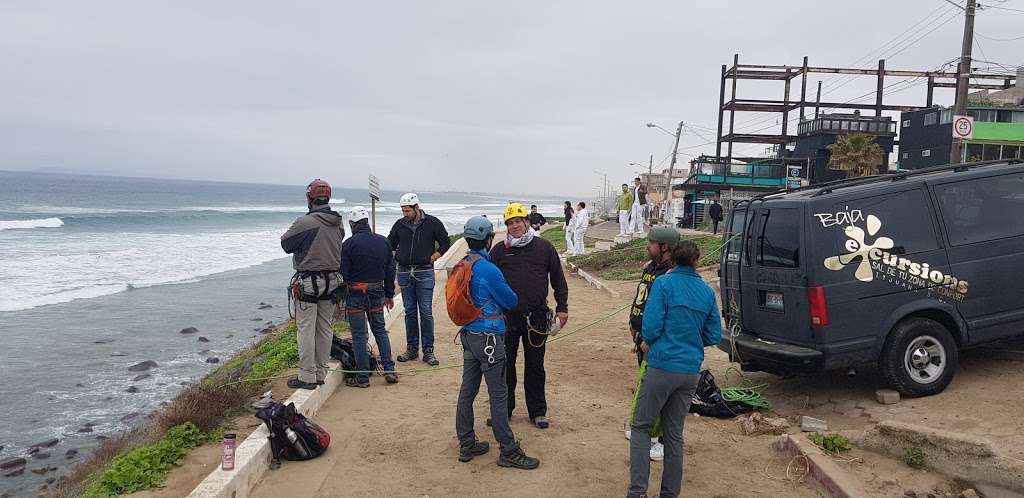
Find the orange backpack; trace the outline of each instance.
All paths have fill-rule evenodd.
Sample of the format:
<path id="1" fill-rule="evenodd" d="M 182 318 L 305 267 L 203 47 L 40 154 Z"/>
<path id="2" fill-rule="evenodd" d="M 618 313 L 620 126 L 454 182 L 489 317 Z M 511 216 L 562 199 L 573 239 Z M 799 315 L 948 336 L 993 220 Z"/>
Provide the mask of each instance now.
<path id="1" fill-rule="evenodd" d="M 448 314 L 453 323 L 459 326 L 464 326 L 477 319 L 485 317 L 482 310 L 474 304 L 470 292 L 470 284 L 473 273 L 473 264 L 483 258 L 479 255 L 471 253 L 456 264 L 448 278 L 445 291 Z M 501 315 L 494 315 L 495 318 Z"/>

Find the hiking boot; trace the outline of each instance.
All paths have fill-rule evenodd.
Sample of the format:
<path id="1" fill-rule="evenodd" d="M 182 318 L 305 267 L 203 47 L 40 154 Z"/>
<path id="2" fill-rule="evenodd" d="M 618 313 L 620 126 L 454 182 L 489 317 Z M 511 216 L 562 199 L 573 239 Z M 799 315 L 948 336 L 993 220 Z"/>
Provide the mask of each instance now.
<path id="1" fill-rule="evenodd" d="M 287 387 L 294 389 L 299 389 L 314 390 L 319 386 L 315 383 L 310 383 L 302 381 L 297 378 L 294 378 L 287 381 Z"/>
<path id="2" fill-rule="evenodd" d="M 418 348 L 408 347 L 406 352 L 398 356 L 397 357 L 397 361 L 402 362 L 406 362 L 414 360 L 419 357 Z"/>
<path id="3" fill-rule="evenodd" d="M 489 450 L 489 442 L 477 441 L 471 446 L 460 446 L 458 461 L 465 463 L 471 461 L 474 457 L 486 454 Z"/>
<path id="4" fill-rule="evenodd" d="M 542 416 L 538 416 L 530 419 L 531 423 L 535 425 L 538 429 L 547 429 L 550 425 L 550 421 L 546 417 Z"/>
<path id="5" fill-rule="evenodd" d="M 394 384 L 398 383 L 399 379 L 397 373 L 391 372 L 387 372 L 384 376 L 385 379 L 388 384 Z"/>
<path id="6" fill-rule="evenodd" d="M 538 468 L 540 464 L 539 459 L 528 457 L 520 447 L 515 452 L 509 455 L 502 454 L 497 461 L 498 466 L 516 468 L 526 470 L 530 470 Z"/>
<path id="7" fill-rule="evenodd" d="M 431 366 L 438 366 L 439 362 L 433 352 L 433 348 L 424 348 L 424 352 L 422 361 L 426 363 Z"/>
<path id="8" fill-rule="evenodd" d="M 370 384 L 368 379 L 361 379 L 354 377 L 350 377 L 345 379 L 344 384 L 349 387 L 364 388 L 369 388 Z"/>

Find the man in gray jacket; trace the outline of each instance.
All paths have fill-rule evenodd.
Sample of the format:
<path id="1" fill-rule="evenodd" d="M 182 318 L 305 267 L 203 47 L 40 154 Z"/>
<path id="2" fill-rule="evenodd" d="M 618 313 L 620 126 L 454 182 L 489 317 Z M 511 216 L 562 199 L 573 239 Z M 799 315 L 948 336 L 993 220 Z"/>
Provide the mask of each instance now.
<path id="1" fill-rule="evenodd" d="M 343 284 L 340 272 L 341 246 L 345 234 L 341 215 L 330 208 L 331 188 L 327 182 L 317 179 L 308 185 L 306 192 L 309 210 L 307 214 L 297 219 L 281 238 L 281 245 L 285 252 L 293 255 L 293 267 L 297 271 L 292 280 L 290 289 L 295 303 L 295 315 L 298 327 L 297 337 L 300 360 L 300 371 L 297 378 L 289 380 L 287 385 L 294 389 L 313 389 L 323 384 L 327 373 L 333 334 L 332 321 L 334 308 L 340 297 L 340 290 Z"/>

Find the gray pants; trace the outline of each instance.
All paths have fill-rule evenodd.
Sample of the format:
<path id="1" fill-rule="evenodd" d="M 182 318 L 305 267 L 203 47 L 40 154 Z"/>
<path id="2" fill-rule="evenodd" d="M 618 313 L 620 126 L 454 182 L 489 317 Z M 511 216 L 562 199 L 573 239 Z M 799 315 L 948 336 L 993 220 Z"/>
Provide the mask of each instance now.
<path id="1" fill-rule="evenodd" d="M 683 475 L 683 431 L 684 419 L 689 409 L 699 378 L 699 374 L 679 374 L 648 367 L 644 376 L 638 398 L 635 416 L 631 425 L 630 454 L 630 484 L 627 497 L 639 497 L 647 492 L 650 468 L 649 454 L 651 443 L 650 433 L 657 417 L 661 416 L 665 457 L 659 498 L 675 498 L 680 494 Z"/>
<path id="2" fill-rule="evenodd" d="M 507 399 L 508 393 L 505 381 L 506 355 L 504 335 L 494 335 L 476 334 L 462 331 L 460 335 L 464 351 L 463 378 L 458 400 L 456 416 L 456 432 L 461 446 L 472 446 L 477 440 L 475 433 L 473 403 L 479 391 L 481 378 L 486 382 L 488 391 L 493 434 L 501 449 L 501 453 L 507 455 L 514 453 L 518 450 L 518 445 L 509 424 Z"/>
<path id="3" fill-rule="evenodd" d="M 297 339 L 300 362 L 300 371 L 297 378 L 301 381 L 311 383 L 324 380 L 328 372 L 328 363 L 333 336 L 332 321 L 335 305 L 331 300 L 323 300 L 316 303 L 304 302 L 300 301 L 296 303 Z"/>

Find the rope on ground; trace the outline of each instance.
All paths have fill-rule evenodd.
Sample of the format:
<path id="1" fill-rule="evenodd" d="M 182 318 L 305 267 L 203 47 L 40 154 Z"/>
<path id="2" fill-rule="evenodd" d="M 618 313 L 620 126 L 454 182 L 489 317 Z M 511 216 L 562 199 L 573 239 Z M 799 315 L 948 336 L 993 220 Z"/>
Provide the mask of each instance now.
<path id="1" fill-rule="evenodd" d="M 729 372 L 734 372 L 739 375 L 740 381 L 738 385 L 720 388 L 723 399 L 727 401 L 738 401 L 754 407 L 770 411 L 771 407 L 769 400 L 764 396 L 764 391 L 769 387 L 769 383 L 764 383 L 756 384 L 749 380 L 738 370 L 734 367 L 729 367 L 726 371 L 725 379 L 728 383 Z"/>
<path id="2" fill-rule="evenodd" d="M 590 328 L 616 315 L 631 306 L 631 303 L 619 308 L 592 322 L 568 332 L 563 333 L 547 341 L 547 343 L 553 343 Z M 450 369 L 463 367 L 462 363 L 443 366 L 415 369 L 399 370 L 385 373 L 410 374 L 429 372 L 435 372 Z M 222 387 L 251 382 L 274 380 L 291 377 L 291 373 L 282 375 L 247 379 L 222 384 Z M 366 371 L 362 370 L 329 369 L 330 372 L 337 372 L 345 374 L 368 374 L 381 373 L 377 370 Z"/>

